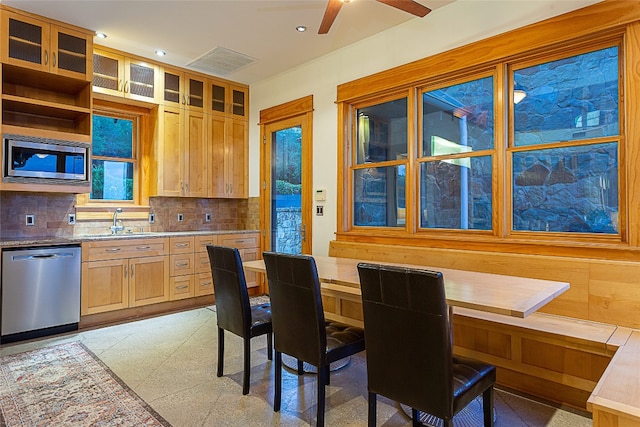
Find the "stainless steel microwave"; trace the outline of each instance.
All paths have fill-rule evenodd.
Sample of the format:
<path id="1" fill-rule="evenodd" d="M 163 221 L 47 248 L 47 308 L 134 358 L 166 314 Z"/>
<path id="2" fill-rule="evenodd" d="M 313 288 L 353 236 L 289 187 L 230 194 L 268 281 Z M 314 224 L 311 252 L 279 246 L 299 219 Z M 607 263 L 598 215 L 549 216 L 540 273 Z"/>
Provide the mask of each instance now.
<path id="1" fill-rule="evenodd" d="M 88 168 L 89 162 L 90 145 L 86 144 L 39 138 L 4 135 L 4 153 L 3 180 L 13 182 L 44 182 L 72 184 L 87 184 L 89 180 Z"/>

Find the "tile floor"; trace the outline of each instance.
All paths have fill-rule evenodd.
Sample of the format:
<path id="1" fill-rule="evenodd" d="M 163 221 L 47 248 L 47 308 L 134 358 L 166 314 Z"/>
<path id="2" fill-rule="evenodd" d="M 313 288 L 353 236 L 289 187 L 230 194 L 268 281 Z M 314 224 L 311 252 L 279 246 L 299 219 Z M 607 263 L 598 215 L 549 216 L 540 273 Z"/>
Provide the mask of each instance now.
<path id="1" fill-rule="evenodd" d="M 217 344 L 216 313 L 207 307 L 144 320 L 29 342 L 0 346 L 0 355 L 12 354 L 66 341 L 80 340 L 95 353 L 104 363 L 143 399 L 175 427 L 222 426 L 302 426 L 315 425 L 316 375 L 309 374 L 299 377 L 285 369 L 283 375 L 283 392 L 281 413 L 273 413 L 273 365 L 266 357 L 266 337 L 257 337 L 252 342 L 251 390 L 248 396 L 242 396 L 242 339 L 226 333 L 225 377 L 216 377 Z M 354 357 L 346 368 L 332 373 L 331 384 L 327 389 L 326 426 L 367 426 L 366 371 L 364 352 Z M 592 422 L 588 415 L 545 405 L 498 389 L 494 400 L 497 416 L 496 427 L 544 426 L 591 426 Z M 378 425 L 387 427 L 412 425 L 395 402 L 378 397 Z"/>

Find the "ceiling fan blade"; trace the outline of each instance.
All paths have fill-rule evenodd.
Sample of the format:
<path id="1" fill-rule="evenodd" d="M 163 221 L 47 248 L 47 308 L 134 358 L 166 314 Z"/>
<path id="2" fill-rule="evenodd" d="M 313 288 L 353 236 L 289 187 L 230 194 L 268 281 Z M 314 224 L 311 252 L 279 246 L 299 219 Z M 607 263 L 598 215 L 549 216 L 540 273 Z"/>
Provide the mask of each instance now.
<path id="1" fill-rule="evenodd" d="M 404 11 L 419 17 L 423 17 L 427 15 L 430 11 L 432 10 L 413 0 L 377 0 L 377 1 L 396 8 Z"/>
<path id="2" fill-rule="evenodd" d="M 329 0 L 325 12 L 324 16 L 319 29 L 318 34 L 326 34 L 329 30 L 342 6 L 343 2 L 342 0 Z"/>

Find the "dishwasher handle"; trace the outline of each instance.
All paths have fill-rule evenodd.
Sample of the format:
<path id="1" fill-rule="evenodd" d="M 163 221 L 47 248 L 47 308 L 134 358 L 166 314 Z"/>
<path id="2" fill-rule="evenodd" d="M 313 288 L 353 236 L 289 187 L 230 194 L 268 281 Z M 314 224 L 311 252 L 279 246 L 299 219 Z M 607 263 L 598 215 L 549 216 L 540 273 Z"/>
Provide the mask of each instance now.
<path id="1" fill-rule="evenodd" d="M 12 261 L 25 261 L 30 260 L 49 259 L 53 259 L 67 257 L 73 257 L 75 253 L 69 252 L 59 252 L 61 253 L 47 254 L 20 255 L 13 256 L 11 257 Z"/>

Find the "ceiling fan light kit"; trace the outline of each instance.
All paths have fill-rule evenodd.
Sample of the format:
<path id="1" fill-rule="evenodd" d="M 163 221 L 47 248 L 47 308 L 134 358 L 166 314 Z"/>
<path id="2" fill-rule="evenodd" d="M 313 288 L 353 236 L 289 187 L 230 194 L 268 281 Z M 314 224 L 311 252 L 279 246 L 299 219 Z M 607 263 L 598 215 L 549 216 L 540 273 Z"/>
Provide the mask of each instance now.
<path id="1" fill-rule="evenodd" d="M 419 17 L 424 17 L 432 10 L 413 0 L 375 0 L 379 2 Z M 327 34 L 336 18 L 344 2 L 347 3 L 351 0 L 329 0 L 319 29 L 318 34 Z"/>

